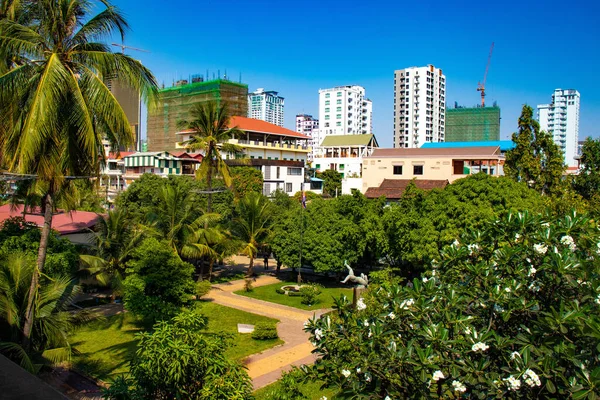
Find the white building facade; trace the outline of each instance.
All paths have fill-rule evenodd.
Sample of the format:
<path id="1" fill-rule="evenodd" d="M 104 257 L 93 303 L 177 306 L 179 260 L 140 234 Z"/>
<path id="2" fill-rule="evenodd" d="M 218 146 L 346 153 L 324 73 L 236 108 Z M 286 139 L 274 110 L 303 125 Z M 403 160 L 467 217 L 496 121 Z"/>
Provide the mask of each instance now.
<path id="1" fill-rule="evenodd" d="M 434 142 L 445 142 L 446 79 L 441 70 L 432 65 L 428 65 L 424 67 L 412 67 L 395 71 L 394 76 L 394 129 L 393 148 L 418 148 L 425 143 Z"/>
<path id="2" fill-rule="evenodd" d="M 278 95 L 278 92 L 274 91 L 265 91 L 262 87 L 253 92 L 248 95 L 248 117 L 251 118 L 265 121 L 282 127 L 284 123 L 284 98 Z"/>
<path id="3" fill-rule="evenodd" d="M 319 139 L 319 120 L 314 118 L 312 115 L 304 114 L 297 114 L 296 117 L 296 132 L 300 133 L 307 136 L 311 138 L 310 143 L 310 147 L 318 146 L 320 143 L 316 141 Z"/>
<path id="4" fill-rule="evenodd" d="M 537 107 L 540 129 L 551 134 L 555 142 L 562 149 L 566 165 L 575 168 L 578 164 L 576 158 L 578 151 L 579 128 L 580 94 L 577 90 L 571 89 L 564 90 L 560 89 L 556 89 L 552 96 L 552 103 L 539 105 Z"/>

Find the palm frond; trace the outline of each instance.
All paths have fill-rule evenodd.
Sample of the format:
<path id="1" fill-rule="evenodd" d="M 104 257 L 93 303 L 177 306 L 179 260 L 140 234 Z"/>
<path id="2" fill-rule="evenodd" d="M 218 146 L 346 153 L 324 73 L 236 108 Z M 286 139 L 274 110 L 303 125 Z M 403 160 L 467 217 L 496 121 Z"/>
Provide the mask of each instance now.
<path id="1" fill-rule="evenodd" d="M 107 40 L 112 38 L 115 32 L 118 33 L 122 41 L 124 40 L 125 34 L 129 29 L 129 26 L 124 17 L 117 7 L 110 5 L 101 12 L 85 23 L 72 38 L 72 42 L 76 44 L 85 44 L 92 41 L 103 40 Z"/>

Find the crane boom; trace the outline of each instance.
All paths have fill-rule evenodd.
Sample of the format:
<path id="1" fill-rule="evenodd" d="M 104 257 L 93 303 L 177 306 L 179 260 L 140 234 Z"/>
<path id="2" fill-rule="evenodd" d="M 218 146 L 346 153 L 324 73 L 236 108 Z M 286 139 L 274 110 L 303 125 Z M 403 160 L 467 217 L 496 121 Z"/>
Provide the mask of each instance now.
<path id="1" fill-rule="evenodd" d="M 143 52 L 148 53 L 150 53 L 150 51 L 145 50 L 129 46 L 123 45 L 124 44 L 111 43 L 112 46 L 120 47 L 122 50 L 123 55 L 126 49 Z"/>
<path id="2" fill-rule="evenodd" d="M 489 54 L 485 72 L 484 76 L 483 83 L 479 82 L 478 83 L 477 91 L 481 91 L 481 101 L 482 107 L 485 107 L 485 87 L 488 73 L 490 65 L 492 54 L 494 46 L 494 42 L 492 42 Z"/>

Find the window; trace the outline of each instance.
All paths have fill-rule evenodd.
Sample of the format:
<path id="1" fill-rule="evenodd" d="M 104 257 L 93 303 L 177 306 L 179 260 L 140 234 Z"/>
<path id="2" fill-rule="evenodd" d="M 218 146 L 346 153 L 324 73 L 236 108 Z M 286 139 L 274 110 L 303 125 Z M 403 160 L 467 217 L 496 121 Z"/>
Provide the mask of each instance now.
<path id="1" fill-rule="evenodd" d="M 325 98 L 330 98 L 330 93 L 326 93 L 325 96 Z"/>
<path id="2" fill-rule="evenodd" d="M 336 117 L 336 119 L 341 119 L 341 114 L 337 114 Z"/>
<path id="3" fill-rule="evenodd" d="M 328 107 L 326 107 L 325 110 L 325 112 L 330 112 L 330 108 Z"/>
<path id="4" fill-rule="evenodd" d="M 315 166 L 317 170 L 320 170 L 320 164 L 316 164 Z"/>
<path id="5" fill-rule="evenodd" d="M 292 183 L 286 183 L 286 191 L 287 193 L 291 193 L 292 191 Z"/>
<path id="6" fill-rule="evenodd" d="M 423 175 L 423 166 L 421 165 L 414 165 L 413 168 L 413 174 L 416 175 Z"/>
<path id="7" fill-rule="evenodd" d="M 325 116 L 325 120 L 329 120 L 330 118 L 330 117 L 327 113 Z"/>
<path id="8" fill-rule="evenodd" d="M 342 97 L 342 92 L 337 92 L 337 97 Z"/>
<path id="9" fill-rule="evenodd" d="M 400 165 L 398 166 L 393 166 L 393 174 L 396 175 L 402 175 L 402 168 L 404 168 Z"/>
<path id="10" fill-rule="evenodd" d="M 337 104 L 342 104 L 342 100 L 340 99 L 338 99 L 336 103 Z"/>
<path id="11" fill-rule="evenodd" d="M 341 112 L 342 111 L 342 107 L 338 107 L 337 106 L 336 111 Z"/>
<path id="12" fill-rule="evenodd" d="M 298 176 L 302 175 L 302 168 L 295 168 L 289 167 L 287 170 L 287 175 L 293 175 Z M 318 167 L 317 168 L 318 170 Z"/>
<path id="13" fill-rule="evenodd" d="M 339 164 L 339 170 L 342 170 L 343 172 L 344 168 L 344 164 Z"/>
<path id="14" fill-rule="evenodd" d="M 336 122 L 336 126 L 341 126 L 341 122 L 337 121 L 339 122 Z"/>
<path id="15" fill-rule="evenodd" d="M 330 100 L 326 100 L 325 103 L 325 105 L 330 105 Z"/>

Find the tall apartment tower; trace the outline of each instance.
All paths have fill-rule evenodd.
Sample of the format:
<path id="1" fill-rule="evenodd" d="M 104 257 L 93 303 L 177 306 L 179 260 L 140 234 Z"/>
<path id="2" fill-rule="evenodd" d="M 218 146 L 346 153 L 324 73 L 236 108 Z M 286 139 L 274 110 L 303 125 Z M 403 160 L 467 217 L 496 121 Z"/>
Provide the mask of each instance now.
<path id="1" fill-rule="evenodd" d="M 174 150 L 180 138 L 176 134 L 180 129 L 179 122 L 190 119 L 190 111 L 196 104 L 208 101 L 227 102 L 230 114 L 234 116 L 246 116 L 248 112 L 248 85 L 238 83 L 222 78 L 206 81 L 201 76 L 193 76 L 190 84 L 187 79 L 179 81 L 172 87 L 159 90 L 158 106 L 148 113 L 147 122 L 147 148 L 149 152 Z"/>
<path id="2" fill-rule="evenodd" d="M 140 128 L 141 114 L 141 99 L 140 92 L 130 87 L 117 79 L 110 79 L 106 81 L 106 85 L 120 105 L 124 112 L 127 118 L 134 136 L 134 143 L 128 148 L 123 147 L 118 150 L 125 151 L 141 151 L 141 132 Z M 108 140 L 104 139 L 103 142 L 106 154 L 111 150 Z"/>
<path id="3" fill-rule="evenodd" d="M 282 127 L 284 123 L 284 97 L 278 96 L 278 92 L 274 91 L 265 91 L 262 87 L 253 92 L 248 95 L 248 117 L 265 121 Z"/>
<path id="4" fill-rule="evenodd" d="M 579 126 L 580 94 L 577 90 L 571 89 L 564 90 L 560 89 L 555 89 L 552 98 L 552 103 L 539 105 L 537 107 L 540 129 L 551 134 L 555 142 L 563 151 L 565 162 L 568 166 L 577 166 L 577 162 L 575 159 L 578 150 Z"/>
<path id="5" fill-rule="evenodd" d="M 394 78 L 394 133 L 393 144 L 394 148 L 417 148 L 428 142 L 444 142 L 445 140 L 446 79 L 441 70 L 430 64 L 425 67 L 412 67 L 395 71 Z"/>
<path id="6" fill-rule="evenodd" d="M 312 115 L 304 114 L 297 114 L 296 117 L 296 132 L 301 133 L 312 138 L 313 141 L 318 138 L 319 134 L 319 120 L 314 118 Z M 312 146 L 316 143 L 311 142 Z"/>

